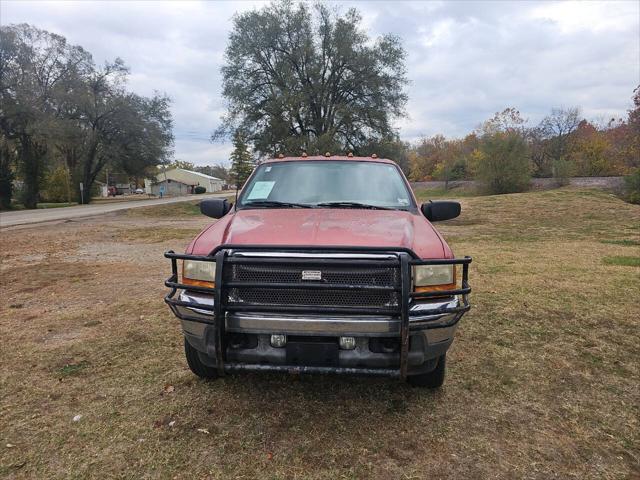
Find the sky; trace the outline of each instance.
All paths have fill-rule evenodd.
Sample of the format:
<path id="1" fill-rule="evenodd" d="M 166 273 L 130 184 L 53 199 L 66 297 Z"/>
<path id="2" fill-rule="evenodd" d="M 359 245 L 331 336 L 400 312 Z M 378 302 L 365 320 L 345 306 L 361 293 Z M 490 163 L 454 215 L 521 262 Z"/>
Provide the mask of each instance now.
<path id="1" fill-rule="evenodd" d="M 400 36 L 407 53 L 409 85 L 408 117 L 395 121 L 403 140 L 412 141 L 439 133 L 452 137 L 466 135 L 494 113 L 515 106 L 532 125 L 540 121 L 554 107 L 581 106 L 584 117 L 602 122 L 613 117 L 626 117 L 634 88 L 640 84 L 640 0 L 618 2 L 458 1 L 417 1 L 413 2 L 369 1 L 326 2 L 344 11 L 353 6 L 363 15 L 363 26 L 372 38 L 389 32 Z M 91 52 L 97 65 L 120 56 L 130 68 L 129 89 L 146 96 L 157 90 L 172 97 L 176 159 L 200 165 L 228 164 L 231 143 L 211 143 L 209 139 L 225 110 L 220 69 L 234 13 L 262 7 L 264 3 L 257 1 L 222 1 L 218 2 L 126 1 L 89 2 L 2 0 L 0 4 L 0 25 L 25 22 L 61 35 Z"/>

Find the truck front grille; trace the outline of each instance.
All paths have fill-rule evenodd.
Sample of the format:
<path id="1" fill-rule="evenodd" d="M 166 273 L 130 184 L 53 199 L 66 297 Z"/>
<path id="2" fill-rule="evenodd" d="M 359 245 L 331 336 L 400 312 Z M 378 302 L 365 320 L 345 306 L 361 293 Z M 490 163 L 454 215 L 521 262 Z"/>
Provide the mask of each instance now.
<path id="1" fill-rule="evenodd" d="M 355 290 L 346 288 L 347 285 L 400 288 L 400 274 L 398 266 L 346 265 L 296 264 L 294 259 L 285 259 L 282 264 L 262 263 L 256 258 L 256 263 L 244 264 L 226 264 L 223 272 L 224 282 L 244 282 L 261 285 L 257 288 L 253 287 L 231 287 L 228 292 L 228 301 L 229 305 L 240 304 L 249 304 L 275 306 L 312 307 L 336 307 L 373 308 L 387 310 L 396 310 L 399 304 L 399 292 L 391 290 Z M 321 271 L 321 280 L 303 280 L 303 271 Z M 309 288 L 314 284 L 324 284 L 345 285 L 345 288 L 319 289 Z M 292 288 L 270 288 L 268 284 L 283 283 L 292 284 Z"/>

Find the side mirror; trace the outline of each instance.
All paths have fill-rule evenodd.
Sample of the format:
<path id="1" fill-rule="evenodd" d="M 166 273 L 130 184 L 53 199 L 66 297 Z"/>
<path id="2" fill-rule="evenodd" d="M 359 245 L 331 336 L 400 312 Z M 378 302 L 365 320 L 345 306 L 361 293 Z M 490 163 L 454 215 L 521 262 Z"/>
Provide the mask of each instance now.
<path id="1" fill-rule="evenodd" d="M 429 221 L 434 222 L 447 220 L 455 218 L 459 216 L 461 212 L 461 206 L 459 202 L 449 201 L 431 201 L 421 205 L 421 211 Z"/>
<path id="2" fill-rule="evenodd" d="M 217 219 L 222 217 L 231 210 L 232 204 L 226 199 L 212 199 L 204 200 L 200 202 L 200 209 L 201 213 L 209 217 L 215 218 Z"/>

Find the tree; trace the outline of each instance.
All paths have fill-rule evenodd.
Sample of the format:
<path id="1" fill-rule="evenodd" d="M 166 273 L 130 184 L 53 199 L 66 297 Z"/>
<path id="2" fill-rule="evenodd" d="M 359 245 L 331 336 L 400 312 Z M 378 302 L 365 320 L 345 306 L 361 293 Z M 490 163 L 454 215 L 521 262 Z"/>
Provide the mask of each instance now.
<path id="1" fill-rule="evenodd" d="M 530 179 L 529 162 L 527 154 L 527 146 L 522 135 L 513 130 L 508 131 L 500 131 L 490 134 L 486 134 L 481 138 L 480 148 L 475 154 L 476 159 L 474 166 L 477 180 L 484 185 L 488 193 L 498 194 L 518 192 L 526 190 L 529 186 Z"/>
<path id="2" fill-rule="evenodd" d="M 230 182 L 229 171 L 223 164 L 219 164 L 212 166 L 208 165 L 195 167 L 195 171 L 221 179 L 226 182 Z"/>
<path id="3" fill-rule="evenodd" d="M 119 128 L 114 133 L 111 139 L 112 155 L 113 159 L 110 163 L 131 177 L 138 177 L 144 175 L 155 165 L 168 163 L 172 155 L 173 137 L 172 129 L 173 123 L 170 108 L 170 100 L 168 96 L 156 92 L 150 97 L 144 97 L 133 94 L 127 94 L 123 107 L 113 119 Z"/>
<path id="4" fill-rule="evenodd" d="M 538 177 L 548 177 L 552 176 L 552 167 L 550 159 L 547 153 L 547 142 L 545 135 L 540 126 L 527 128 L 525 131 L 525 137 L 528 144 L 533 176 Z"/>
<path id="5" fill-rule="evenodd" d="M 72 176 L 72 183 L 78 202 L 89 203 L 91 199 L 91 191 L 97 177 L 107 165 L 134 177 L 143 175 L 149 168 L 159 163 L 166 163 L 171 152 L 173 137 L 171 132 L 172 124 L 168 97 L 157 93 L 148 98 L 127 92 L 124 87 L 128 70 L 120 58 L 98 69 L 94 69 L 81 78 L 71 80 L 75 83 L 68 86 L 68 94 L 60 98 L 60 110 L 64 112 L 65 122 L 57 145 Z M 81 182 L 84 188 L 80 192 Z"/>
<path id="6" fill-rule="evenodd" d="M 60 165 L 46 175 L 44 185 L 44 201 L 49 202 L 66 202 L 70 201 L 70 194 L 71 196 L 69 181 L 69 177 L 67 169 L 64 166 Z"/>
<path id="7" fill-rule="evenodd" d="M 550 159 L 551 168 L 554 177 L 561 178 L 570 169 L 567 156 L 569 152 L 572 133 L 577 129 L 580 122 L 580 109 L 576 107 L 566 109 L 562 108 L 553 108 L 551 114 L 542 120 L 539 127 L 546 141 L 545 155 Z"/>
<path id="8" fill-rule="evenodd" d="M 178 168 L 186 170 L 195 171 L 196 169 L 195 165 L 191 162 L 180 160 L 174 160 L 166 167 L 171 168 Z"/>
<path id="9" fill-rule="evenodd" d="M 624 177 L 624 191 L 626 199 L 629 203 L 640 204 L 640 168 L 636 168 L 630 175 Z"/>
<path id="10" fill-rule="evenodd" d="M 375 154 L 380 158 L 387 158 L 396 162 L 403 172 L 407 175 L 410 173 L 409 156 L 409 143 L 401 141 L 397 135 L 393 135 L 379 140 L 372 141 L 368 144 L 363 146 L 358 152 L 359 155 L 368 156 Z"/>
<path id="11" fill-rule="evenodd" d="M 113 148 L 116 144 L 118 135 L 123 129 L 119 122 L 126 119 L 127 98 L 124 89 L 124 83 L 128 71 L 121 59 L 117 59 L 113 62 L 105 64 L 102 69 L 93 71 L 87 79 L 81 94 L 75 99 L 79 113 L 77 127 L 82 133 L 82 147 L 80 151 L 79 164 L 69 167 L 74 177 L 74 187 L 78 185 L 77 196 L 79 202 L 89 203 L 91 187 L 97 176 L 113 157 Z M 78 188 L 81 182 L 83 186 L 83 192 Z"/>
<path id="12" fill-rule="evenodd" d="M 525 126 L 526 122 L 516 108 L 510 107 L 496 113 L 492 118 L 482 123 L 476 134 L 480 137 L 479 148 L 474 154 L 474 167 L 477 179 L 482 183 L 489 193 L 499 194 L 523 191 L 529 187 L 530 177 L 529 153 L 525 138 L 527 130 Z"/>
<path id="13" fill-rule="evenodd" d="M 253 169 L 253 163 L 252 158 L 246 143 L 244 134 L 238 130 L 234 135 L 233 143 L 234 149 L 230 156 L 232 163 L 230 171 L 230 175 L 237 189 L 239 189 L 243 186 Z"/>
<path id="14" fill-rule="evenodd" d="M 466 171 L 466 162 L 464 150 L 464 141 L 455 139 L 445 141 L 443 152 L 433 172 L 435 178 L 445 182 L 444 189 L 448 190 L 450 181 L 464 178 Z"/>
<path id="15" fill-rule="evenodd" d="M 12 167 L 15 162 L 15 150 L 11 142 L 0 132 L 0 208 L 7 209 L 11 208 L 11 203 L 13 188 L 14 173 Z"/>
<path id="16" fill-rule="evenodd" d="M 226 51 L 226 61 L 223 67 L 223 94 L 229 103 L 228 111 L 212 139 L 226 138 L 238 129 L 243 131 L 256 152 L 265 155 L 283 153 L 352 151 L 357 155 L 371 143 L 394 137 L 395 132 L 391 124 L 392 119 L 403 115 L 407 97 L 403 89 L 407 83 L 404 51 L 398 37 L 385 35 L 372 42 L 361 27 L 361 16 L 354 8 L 341 15 L 322 4 L 310 7 L 304 2 L 296 4 L 288 0 L 281 0 L 260 9 L 236 15 Z"/>
<path id="17" fill-rule="evenodd" d="M 634 107 L 628 111 L 628 119 L 627 123 L 630 131 L 628 136 L 629 140 L 628 153 L 628 166 L 632 169 L 640 169 L 640 85 L 634 89 L 633 103 Z"/>
<path id="18" fill-rule="evenodd" d="M 78 46 L 68 45 L 65 38 L 24 24 L 0 28 L 0 97 L 1 101 L 0 136 L 11 144 L 16 157 L 17 170 L 24 184 L 24 204 L 29 208 L 36 208 L 44 175 L 60 163 L 65 164 L 79 201 L 89 202 L 91 189 L 97 176 L 107 165 L 111 165 L 131 175 L 141 174 L 151 165 L 168 161 L 173 141 L 169 98 L 156 93 L 151 99 L 126 92 L 125 83 L 128 70 L 120 59 L 107 63 L 101 68 L 96 68 L 90 54 Z M 3 152 L 0 167 L 0 177 L 4 178 L 5 156 Z M 82 182 L 84 193 L 78 188 Z"/>
<path id="19" fill-rule="evenodd" d="M 91 64 L 91 56 L 79 46 L 68 45 L 65 38 L 25 24 L 0 27 L 0 92 L 2 103 L 1 127 L 5 136 L 15 142 L 19 168 L 24 184 L 23 203 L 29 208 L 35 208 L 38 200 L 39 192 L 47 160 L 51 153 L 52 127 L 55 123 L 57 114 L 55 98 L 59 93 L 62 84 L 70 78 L 82 74 Z"/>
<path id="20" fill-rule="evenodd" d="M 424 137 L 414 149 L 411 158 L 411 169 L 410 176 L 412 180 L 417 181 L 426 180 L 432 178 L 437 165 L 442 161 L 442 155 L 444 154 L 446 139 L 443 135 L 439 134 L 430 137 Z"/>
<path id="21" fill-rule="evenodd" d="M 614 173 L 616 168 L 608 154 L 611 147 L 604 133 L 598 130 L 590 123 L 583 119 L 574 133 L 568 154 L 576 174 L 580 176 L 597 176 L 610 175 Z"/>
<path id="22" fill-rule="evenodd" d="M 608 146 L 605 154 L 611 165 L 614 174 L 624 174 L 629 173 L 635 166 L 640 167 L 640 159 L 639 154 L 633 152 L 640 152 L 634 148 L 634 141 L 639 142 L 634 137 L 632 130 L 632 126 L 626 121 L 622 119 L 611 119 L 608 123 L 605 129 L 600 132 Z"/>
<path id="23" fill-rule="evenodd" d="M 524 136 L 526 120 L 521 115 L 517 108 L 509 107 L 500 112 L 496 112 L 492 118 L 484 122 L 483 123 L 480 128 L 480 133 L 490 135 L 500 132 L 516 132 Z"/>

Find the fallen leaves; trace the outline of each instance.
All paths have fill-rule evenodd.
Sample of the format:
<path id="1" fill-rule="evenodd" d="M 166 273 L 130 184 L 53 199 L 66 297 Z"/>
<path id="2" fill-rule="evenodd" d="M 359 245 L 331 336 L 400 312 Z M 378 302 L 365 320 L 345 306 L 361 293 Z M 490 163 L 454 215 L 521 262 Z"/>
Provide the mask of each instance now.
<path id="1" fill-rule="evenodd" d="M 173 427 L 175 424 L 175 420 L 173 420 L 170 416 L 166 416 L 161 419 L 157 420 L 155 420 L 153 424 L 154 428 L 161 428 L 166 426 Z"/>
<path id="2" fill-rule="evenodd" d="M 174 386 L 169 384 L 165 384 L 163 388 L 163 393 L 168 394 L 172 393 L 175 391 L 175 387 Z"/>

